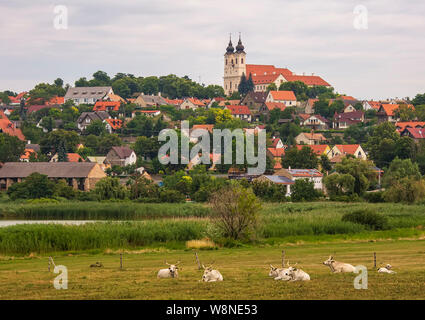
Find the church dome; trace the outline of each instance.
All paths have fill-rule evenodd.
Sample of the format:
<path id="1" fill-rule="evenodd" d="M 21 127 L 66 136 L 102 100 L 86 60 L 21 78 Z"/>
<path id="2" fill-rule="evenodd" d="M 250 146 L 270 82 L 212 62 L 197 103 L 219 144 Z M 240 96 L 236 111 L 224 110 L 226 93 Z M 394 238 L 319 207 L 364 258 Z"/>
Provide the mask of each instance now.
<path id="1" fill-rule="evenodd" d="M 230 39 L 229 43 L 226 49 L 226 53 L 227 53 L 229 54 L 234 52 L 234 47 L 233 47 L 231 39 Z"/>
<path id="2" fill-rule="evenodd" d="M 236 47 L 236 51 L 239 53 L 243 53 L 244 51 L 244 47 L 242 43 L 240 36 L 239 39 L 238 43 Z"/>

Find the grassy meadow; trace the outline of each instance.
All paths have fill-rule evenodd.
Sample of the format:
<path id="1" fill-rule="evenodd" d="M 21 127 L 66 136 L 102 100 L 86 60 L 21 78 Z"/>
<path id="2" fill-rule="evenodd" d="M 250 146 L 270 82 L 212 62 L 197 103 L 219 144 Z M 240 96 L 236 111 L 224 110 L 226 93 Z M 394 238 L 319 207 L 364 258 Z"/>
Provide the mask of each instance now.
<path id="1" fill-rule="evenodd" d="M 0 299 L 425 299 L 425 207 L 418 205 L 316 202 L 304 203 L 264 204 L 259 216 L 261 223 L 256 238 L 250 243 L 214 241 L 214 227 L 209 219 L 210 209 L 205 205 L 191 203 L 177 204 L 89 203 L 15 204 L 6 202 L 0 204 L 0 214 L 7 219 L 107 220 L 83 225 L 19 225 L 0 228 Z M 322 263 L 331 253 L 338 261 L 367 266 L 369 270 L 369 290 L 356 290 L 353 286 L 354 274 L 333 274 Z M 282 249 L 286 251 L 286 258 L 310 274 L 311 282 L 289 283 L 268 278 L 268 264 L 280 265 Z M 343 214 L 366 208 L 387 217 L 388 225 L 384 230 L 372 230 L 366 225 L 341 220 Z M 197 267 L 194 256 L 195 249 L 204 264 L 213 261 L 224 277 L 223 283 L 199 283 L 202 273 Z M 53 280 L 57 275 L 47 271 L 48 257 L 53 255 L 56 265 L 64 265 L 69 269 L 69 290 L 53 289 Z M 169 262 L 183 261 L 179 279 L 156 279 L 156 272 L 164 266 L 165 259 Z M 377 253 L 378 266 L 388 263 L 392 264 L 397 275 L 379 274 L 373 268 L 373 252 Z M 119 269 L 119 255 L 124 252 L 124 270 Z M 102 262 L 104 268 L 89 268 L 96 261 Z"/>
<path id="2" fill-rule="evenodd" d="M 48 256 L 34 255 L 23 257 L 3 256 L 0 261 L 0 299 L 163 299 L 168 300 L 191 299 L 280 299 L 284 300 L 295 299 L 425 299 L 425 274 L 424 270 L 425 240 L 412 240 L 311 244 L 283 244 L 277 247 L 268 245 L 239 248 L 197 251 L 202 264 L 215 260 L 215 267 L 223 274 L 224 282 L 208 283 L 199 282 L 203 272 L 198 270 L 193 250 L 170 250 L 163 248 L 132 250 L 123 252 L 123 270 L 120 270 L 120 251 L 106 250 L 98 254 L 76 253 L 61 253 L 53 256 L 56 264 L 68 267 L 68 290 L 56 290 L 53 286 L 53 279 L 58 275 L 48 271 Z M 354 290 L 353 281 L 356 274 L 331 274 L 330 269 L 321 263 L 332 253 L 337 260 L 357 265 L 361 264 L 368 268 L 368 290 Z M 284 249 L 291 264 L 297 262 L 299 267 L 310 274 L 311 282 L 291 282 L 277 281 L 268 277 L 269 263 L 279 267 L 281 260 L 281 252 Z M 178 279 L 156 279 L 157 270 L 165 267 L 164 260 L 171 262 L 182 261 Z M 392 263 L 397 274 L 379 274 L 373 267 L 373 252 L 377 252 L 378 267 L 381 263 Z M 104 264 L 104 268 L 89 268 L 90 265 L 98 261 Z"/>

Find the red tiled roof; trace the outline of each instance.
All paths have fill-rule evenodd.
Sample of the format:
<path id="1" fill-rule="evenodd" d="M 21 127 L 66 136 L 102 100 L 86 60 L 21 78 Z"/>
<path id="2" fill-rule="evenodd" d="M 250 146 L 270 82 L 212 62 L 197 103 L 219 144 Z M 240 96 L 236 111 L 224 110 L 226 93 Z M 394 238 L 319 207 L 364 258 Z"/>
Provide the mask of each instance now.
<path id="1" fill-rule="evenodd" d="M 286 107 L 287 106 L 283 103 L 277 102 L 265 102 L 265 105 L 269 111 L 273 111 L 271 110 L 278 108 L 282 111 L 284 111 Z"/>
<path id="2" fill-rule="evenodd" d="M 281 148 L 267 148 L 267 149 L 273 156 L 274 157 L 280 157 L 284 155 L 285 153 L 285 149 Z"/>
<path id="3" fill-rule="evenodd" d="M 49 105 L 61 105 L 65 103 L 64 97 L 54 96 L 56 97 L 53 97 L 48 101 L 44 104 Z"/>
<path id="4" fill-rule="evenodd" d="M 281 140 L 280 138 L 274 138 L 272 141 L 272 145 L 275 149 L 277 145 L 277 144 L 282 141 Z"/>
<path id="5" fill-rule="evenodd" d="M 23 92 L 19 93 L 16 97 L 12 96 L 9 96 L 9 98 L 12 104 L 13 103 L 20 103 L 21 98 L 28 93 L 26 92 Z"/>
<path id="6" fill-rule="evenodd" d="M 381 105 L 381 103 L 377 101 L 367 101 L 368 103 L 373 109 L 378 110 L 379 110 L 379 109 Z"/>
<path id="7" fill-rule="evenodd" d="M 84 159 L 77 153 L 67 153 L 68 162 L 84 162 Z"/>
<path id="8" fill-rule="evenodd" d="M 29 159 L 31 154 L 34 153 L 35 153 L 36 156 L 36 152 L 32 149 L 28 149 L 30 148 L 26 149 L 25 149 L 23 154 L 21 155 L 20 159 L 24 160 Z"/>
<path id="9" fill-rule="evenodd" d="M 106 122 L 110 125 L 113 130 L 116 130 L 122 127 L 123 123 L 123 121 L 119 119 L 105 119 Z"/>
<path id="10" fill-rule="evenodd" d="M 255 77 L 267 75 L 276 75 L 276 78 L 280 73 L 284 76 L 292 75 L 291 71 L 285 68 L 276 68 L 275 66 L 271 65 L 261 65 L 247 64 L 246 67 L 246 77 L 248 78 L 251 73 L 253 78 Z"/>
<path id="11" fill-rule="evenodd" d="M 50 105 L 31 105 L 25 108 L 27 108 L 27 113 L 31 113 L 36 112 L 43 109 L 47 108 L 51 108 L 54 106 Z"/>
<path id="12" fill-rule="evenodd" d="M 302 150 L 302 148 L 307 147 L 309 147 L 315 154 L 320 155 L 324 154 L 326 150 L 329 146 L 327 145 L 298 145 L 295 147 L 299 150 Z"/>
<path id="13" fill-rule="evenodd" d="M 112 108 L 113 111 L 118 111 L 120 107 L 121 103 L 118 101 L 97 101 L 94 106 L 93 109 L 93 111 L 107 111 Z"/>
<path id="14" fill-rule="evenodd" d="M 213 124 L 202 124 L 198 125 L 193 125 L 192 130 L 201 129 L 203 129 L 209 131 L 211 133 L 213 132 L 214 126 Z"/>
<path id="15" fill-rule="evenodd" d="M 274 100 L 285 101 L 296 101 L 296 97 L 293 91 L 270 91 L 269 94 L 271 94 Z"/>
<path id="16" fill-rule="evenodd" d="M 321 140 L 325 141 L 327 139 L 320 133 L 311 133 L 305 132 L 300 134 L 304 134 L 305 137 L 310 140 L 318 140 L 323 141 Z"/>
<path id="17" fill-rule="evenodd" d="M 194 104 L 194 105 L 201 106 L 205 106 L 205 104 L 203 102 L 196 98 L 188 98 L 187 100 Z"/>
<path id="18" fill-rule="evenodd" d="M 21 129 L 16 128 L 12 122 L 11 122 L 1 109 L 0 112 L 0 132 L 3 133 L 9 134 L 10 136 L 14 136 L 23 141 L 26 141 L 25 137 L 22 132 Z"/>
<path id="19" fill-rule="evenodd" d="M 425 139 L 425 129 L 423 128 L 412 128 L 408 127 L 404 129 L 407 130 L 414 139 Z"/>
<path id="20" fill-rule="evenodd" d="M 284 78 L 288 81 L 300 81 L 304 83 L 308 86 L 330 86 L 330 84 L 328 83 L 320 77 L 318 76 L 313 76 L 295 75 L 289 75 Z"/>
<path id="21" fill-rule="evenodd" d="M 251 115 L 251 113 L 248 107 L 243 105 L 227 105 L 226 108 L 230 110 L 232 115 Z"/>
<path id="22" fill-rule="evenodd" d="M 404 130 L 406 127 L 415 128 L 424 128 L 425 126 L 425 122 L 421 121 L 410 121 L 408 122 L 398 122 L 396 123 L 396 127 L 399 132 L 404 131 Z"/>
<path id="23" fill-rule="evenodd" d="M 359 144 L 354 144 L 350 145 L 334 145 L 344 154 L 349 154 L 354 155 L 356 151 L 360 146 Z"/>
<path id="24" fill-rule="evenodd" d="M 384 113 L 388 116 L 394 116 L 394 111 L 399 108 L 399 105 L 397 104 L 382 104 L 381 107 L 382 108 Z"/>

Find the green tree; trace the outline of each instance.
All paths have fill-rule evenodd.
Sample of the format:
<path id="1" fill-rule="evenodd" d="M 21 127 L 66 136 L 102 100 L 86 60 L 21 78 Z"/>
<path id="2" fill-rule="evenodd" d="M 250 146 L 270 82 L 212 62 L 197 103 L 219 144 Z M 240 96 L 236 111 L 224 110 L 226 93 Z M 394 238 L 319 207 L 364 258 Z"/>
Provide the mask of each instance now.
<path id="1" fill-rule="evenodd" d="M 355 178 L 354 188 L 353 192 L 361 196 L 368 189 L 371 183 L 375 179 L 375 175 L 372 170 L 373 164 L 372 162 L 356 158 L 344 158 L 341 163 L 340 163 L 335 166 L 336 172 L 343 174 L 348 174 Z"/>
<path id="2" fill-rule="evenodd" d="M 99 136 L 106 134 L 107 132 L 105 124 L 100 120 L 95 120 L 85 129 L 84 134 L 90 134 L 94 135 Z"/>
<path id="3" fill-rule="evenodd" d="M 224 237 L 239 240 L 249 239 L 254 236 L 259 225 L 259 212 L 261 208 L 261 204 L 251 189 L 246 189 L 238 185 L 233 186 L 228 186 L 214 193 L 210 199 L 210 204 L 213 212 L 212 219 L 214 225 L 220 230 Z"/>
<path id="4" fill-rule="evenodd" d="M 47 175 L 43 175 L 36 172 L 31 174 L 22 182 L 13 184 L 8 190 L 7 192 L 9 196 L 12 200 L 21 199 L 51 198 L 55 191 L 55 183 L 48 179 Z"/>
<path id="5" fill-rule="evenodd" d="M 94 193 L 98 196 L 100 200 L 120 199 L 124 199 L 128 196 L 128 191 L 125 186 L 120 184 L 120 178 L 105 177 L 98 181 L 95 186 Z"/>
<path id="6" fill-rule="evenodd" d="M 417 163 L 413 163 L 410 159 L 406 159 L 402 160 L 397 157 L 391 163 L 387 171 L 385 172 L 382 183 L 384 188 L 387 188 L 399 181 L 403 178 L 408 178 L 414 180 L 418 180 L 422 177 Z"/>
<path id="7" fill-rule="evenodd" d="M 296 147 L 288 149 L 282 159 L 282 166 L 285 168 L 296 168 L 300 169 L 302 168 L 313 169 L 318 167 L 319 162 L 316 154 L 308 146 L 304 146 L 300 151 Z"/>
<path id="8" fill-rule="evenodd" d="M 319 198 L 320 196 L 320 192 L 315 189 L 314 186 L 314 182 L 307 179 L 296 179 L 295 184 L 291 186 L 291 200 L 295 202 L 302 201 L 313 201 Z"/>
<path id="9" fill-rule="evenodd" d="M 241 79 L 238 87 L 238 91 L 241 95 L 245 95 L 248 91 L 247 82 L 247 80 L 244 72 L 241 77 Z"/>
<path id="10" fill-rule="evenodd" d="M 20 140 L 16 137 L 4 133 L 0 133 L 0 162 L 14 162 L 19 161 L 20 156 L 23 154 L 25 147 L 25 142 Z"/>
<path id="11" fill-rule="evenodd" d="M 348 174 L 344 174 L 334 173 L 324 178 L 324 182 L 327 192 L 330 197 L 346 195 L 350 195 L 354 193 L 355 179 L 352 175 Z"/>

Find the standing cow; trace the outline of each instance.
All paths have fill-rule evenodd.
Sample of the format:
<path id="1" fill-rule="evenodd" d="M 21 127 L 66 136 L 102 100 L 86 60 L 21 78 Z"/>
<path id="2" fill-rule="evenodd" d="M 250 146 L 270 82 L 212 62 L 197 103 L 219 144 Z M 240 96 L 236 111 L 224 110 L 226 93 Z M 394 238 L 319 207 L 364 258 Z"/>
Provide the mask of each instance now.
<path id="1" fill-rule="evenodd" d="M 180 261 L 175 264 L 168 264 L 166 260 L 165 263 L 165 264 L 169 266 L 168 268 L 159 270 L 158 275 L 157 273 L 157 278 L 177 278 L 178 276 L 178 269 L 177 264 L 178 266 L 181 262 Z"/>
<path id="2" fill-rule="evenodd" d="M 332 256 L 330 256 L 327 260 L 323 262 L 323 264 L 329 266 L 329 267 L 333 273 L 354 273 L 356 269 L 355 268 L 355 267 L 350 264 L 339 262 L 334 260 Z"/>

